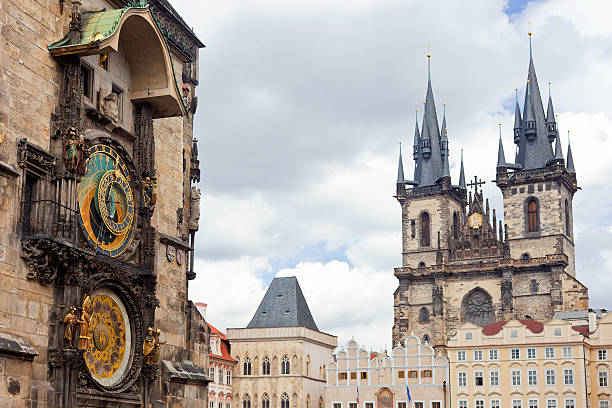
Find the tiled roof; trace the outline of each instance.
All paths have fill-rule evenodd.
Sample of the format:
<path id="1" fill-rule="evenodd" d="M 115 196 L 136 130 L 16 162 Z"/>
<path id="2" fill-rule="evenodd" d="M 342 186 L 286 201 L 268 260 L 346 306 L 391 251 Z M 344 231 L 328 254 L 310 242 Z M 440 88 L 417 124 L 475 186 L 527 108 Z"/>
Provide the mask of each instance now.
<path id="1" fill-rule="evenodd" d="M 577 326 L 572 326 L 572 329 L 578 332 L 584 336 L 587 337 L 591 336 L 590 335 L 589 326 L 587 325 L 581 325 Z"/>
<path id="2" fill-rule="evenodd" d="M 210 357 L 212 357 L 224 360 L 231 362 L 237 362 L 230 356 L 230 351 L 229 342 L 228 342 L 225 334 L 217 329 L 209 323 L 207 323 L 210 329 L 210 335 L 219 335 L 221 340 L 220 349 L 221 351 L 221 355 L 218 355 L 211 352 L 209 354 Z"/>
<path id="3" fill-rule="evenodd" d="M 202 368 L 190 361 L 174 362 L 166 360 L 162 360 L 163 366 L 171 380 L 176 381 L 184 381 L 190 383 L 202 384 L 205 385 L 212 381 L 212 379 L 206 375 L 204 370 Z"/>
<path id="4" fill-rule="evenodd" d="M 304 327 L 318 331 L 317 326 L 312 316 L 307 303 L 295 276 L 291 277 L 277 277 L 273 279 L 266 293 L 247 328 L 290 327 Z"/>
<path id="5" fill-rule="evenodd" d="M 484 335 L 490 336 L 495 335 L 501 331 L 503 327 L 509 322 L 507 321 L 499 321 L 482 327 L 482 331 Z M 543 323 L 537 321 L 532 319 L 520 319 L 519 321 L 529 329 L 533 333 L 541 333 L 543 330 Z"/>

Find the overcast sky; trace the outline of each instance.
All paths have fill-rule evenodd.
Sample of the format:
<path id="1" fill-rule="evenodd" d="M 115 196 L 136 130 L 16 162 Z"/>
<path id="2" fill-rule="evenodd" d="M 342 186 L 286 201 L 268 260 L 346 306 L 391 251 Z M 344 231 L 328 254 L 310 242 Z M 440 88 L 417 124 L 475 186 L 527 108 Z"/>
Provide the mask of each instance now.
<path id="1" fill-rule="evenodd" d="M 219 329 L 247 326 L 273 276 L 296 275 L 320 330 L 339 336 L 340 345 L 352 336 L 374 350 L 390 344 L 393 315 L 394 267 L 401 266 L 400 206 L 394 198 L 399 140 L 404 141 L 406 176 L 412 177 L 411 149 L 416 107 L 421 109 L 426 89 L 428 44 L 431 50 L 431 71 L 434 94 L 439 114 L 445 100 L 453 182 L 457 183 L 460 152 L 463 148 L 467 178 L 477 175 L 488 181 L 485 192 L 501 215 L 501 194 L 493 182 L 497 155 L 498 125 L 501 121 L 507 159 L 513 156 L 512 136 L 514 88 L 524 89 L 529 56 L 528 21 L 532 21 L 534 60 L 542 95 L 547 96 L 546 83 L 550 81 L 565 153 L 567 148 L 567 130 L 571 130 L 572 146 L 580 189 L 574 200 L 577 277 L 590 288 L 591 307 L 612 307 L 606 298 L 612 286 L 612 186 L 610 182 L 612 143 L 608 130 L 611 124 L 612 48 L 611 2 L 563 0 L 525 2 L 497 0 L 468 1 L 330 0 L 196 1 L 172 0 L 206 46 L 200 53 L 199 105 L 195 123 L 202 173 L 202 216 L 196 242 L 196 280 L 190 284 L 190 299 L 208 303 L 208 320 Z"/>

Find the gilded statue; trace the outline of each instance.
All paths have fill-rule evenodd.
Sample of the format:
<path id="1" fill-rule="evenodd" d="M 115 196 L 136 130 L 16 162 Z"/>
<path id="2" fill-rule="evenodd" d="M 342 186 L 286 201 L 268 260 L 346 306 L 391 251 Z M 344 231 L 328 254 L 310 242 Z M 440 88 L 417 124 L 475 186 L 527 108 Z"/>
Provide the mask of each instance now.
<path id="1" fill-rule="evenodd" d="M 160 355 L 159 350 L 162 346 L 166 344 L 166 341 L 160 341 L 159 338 L 161 332 L 160 328 L 156 330 L 151 327 L 149 327 L 146 334 L 144 339 L 143 346 L 144 364 L 151 365 L 158 364 Z"/>
<path id="2" fill-rule="evenodd" d="M 81 318 L 78 322 L 80 325 L 80 330 L 78 346 L 78 350 L 86 350 L 88 346 L 91 339 L 89 331 L 89 327 L 91 319 L 91 312 L 92 302 L 89 296 L 87 294 L 83 302 L 82 309 Z"/>
<path id="3" fill-rule="evenodd" d="M 76 307 L 70 307 L 68 314 L 65 316 L 63 321 L 65 325 L 64 338 L 64 348 L 73 348 L 73 340 L 76 329 L 77 323 L 80 323 L 76 313 L 77 309 Z"/>
<path id="4" fill-rule="evenodd" d="M 147 329 L 147 333 L 144 338 L 143 345 L 144 364 L 148 365 L 152 365 L 154 361 L 154 351 L 155 347 L 156 339 L 154 335 L 154 330 L 151 326 Z"/>
<path id="5" fill-rule="evenodd" d="M 142 207 L 149 209 L 153 209 L 156 203 L 157 195 L 157 189 L 156 178 L 147 177 L 143 180 L 141 192 L 142 196 Z"/>
<path id="6" fill-rule="evenodd" d="M 191 187 L 190 203 L 189 226 L 189 231 L 196 231 L 199 229 L 200 207 L 200 200 L 201 194 L 200 190 L 194 186 Z"/>

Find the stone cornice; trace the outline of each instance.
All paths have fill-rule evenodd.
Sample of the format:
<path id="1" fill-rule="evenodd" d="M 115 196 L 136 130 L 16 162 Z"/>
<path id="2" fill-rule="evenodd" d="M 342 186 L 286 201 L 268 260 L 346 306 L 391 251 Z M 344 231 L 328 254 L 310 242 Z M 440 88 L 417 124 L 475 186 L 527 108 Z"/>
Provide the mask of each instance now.
<path id="1" fill-rule="evenodd" d="M 462 264 L 453 264 L 433 265 L 423 268 L 402 267 L 394 269 L 394 275 L 398 278 L 408 278 L 431 277 L 441 274 L 445 274 L 477 272 L 492 272 L 509 268 L 522 269 L 528 269 L 536 267 L 554 267 L 556 266 L 564 268 L 568 265 L 568 257 L 564 254 L 554 254 L 543 257 L 526 259 L 515 259 L 509 258 L 501 259 L 491 262 L 486 262 Z"/>

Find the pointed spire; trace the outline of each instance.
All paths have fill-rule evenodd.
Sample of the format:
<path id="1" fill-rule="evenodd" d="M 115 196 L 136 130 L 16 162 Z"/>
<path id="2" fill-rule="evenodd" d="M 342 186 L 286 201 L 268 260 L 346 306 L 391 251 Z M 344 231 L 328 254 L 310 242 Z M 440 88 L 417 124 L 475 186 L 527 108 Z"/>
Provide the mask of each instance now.
<path id="1" fill-rule="evenodd" d="M 464 170 L 463 155 L 463 149 L 461 149 L 461 162 L 460 169 L 459 182 L 459 186 L 462 190 L 466 190 L 466 186 Z"/>
<path id="2" fill-rule="evenodd" d="M 443 161 L 443 165 L 444 169 L 443 170 L 442 177 L 451 177 L 450 172 L 448 156 L 445 155 L 442 159 Z"/>
<path id="3" fill-rule="evenodd" d="M 571 149 L 570 139 L 569 134 L 569 129 L 568 132 L 568 149 L 566 165 L 566 169 L 568 173 L 574 174 L 576 173 L 574 165 L 573 157 Z"/>
<path id="4" fill-rule="evenodd" d="M 563 160 L 564 159 L 561 146 L 560 138 L 558 137 L 556 138 L 555 149 L 555 154 L 553 158 L 553 161 L 559 160 Z"/>
<path id="5" fill-rule="evenodd" d="M 499 123 L 499 140 L 498 153 L 497 168 L 504 168 L 506 167 L 506 163 L 504 151 L 503 146 L 501 131 L 501 123 Z"/>
<path id="6" fill-rule="evenodd" d="M 518 145 L 520 144 L 520 140 L 522 127 L 522 118 L 520 109 L 518 101 L 518 88 L 515 88 L 515 112 L 514 129 L 513 127 L 514 133 L 514 143 Z"/>
<path id="7" fill-rule="evenodd" d="M 444 165 L 440 148 L 440 133 L 431 83 L 430 66 L 430 54 L 429 51 L 427 55 L 428 61 L 428 78 L 427 89 L 423 119 L 423 124 L 421 133 L 422 141 L 421 146 L 427 146 L 428 151 L 423 150 L 423 165 L 421 169 L 421 175 L 420 185 L 424 186 L 429 185 L 433 185 L 442 175 Z"/>
<path id="8" fill-rule="evenodd" d="M 546 123 L 548 138 L 551 144 L 556 137 L 558 140 L 557 128 L 557 124 L 555 118 L 551 94 L 551 81 L 548 82 L 549 88 L 549 95 L 547 111 L 546 119 Z"/>
<path id="9" fill-rule="evenodd" d="M 446 124 L 445 109 L 446 103 L 443 103 L 443 118 L 441 130 L 440 141 L 440 146 L 441 154 L 443 158 L 448 156 L 448 140 Z"/>
<path id="10" fill-rule="evenodd" d="M 405 183 L 403 182 L 405 181 L 403 165 L 401 147 L 401 141 L 399 144 L 400 148 L 399 149 L 399 158 L 398 169 L 397 184 Z"/>

